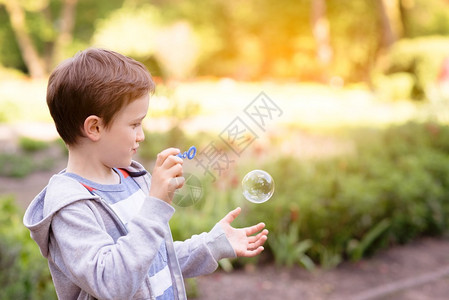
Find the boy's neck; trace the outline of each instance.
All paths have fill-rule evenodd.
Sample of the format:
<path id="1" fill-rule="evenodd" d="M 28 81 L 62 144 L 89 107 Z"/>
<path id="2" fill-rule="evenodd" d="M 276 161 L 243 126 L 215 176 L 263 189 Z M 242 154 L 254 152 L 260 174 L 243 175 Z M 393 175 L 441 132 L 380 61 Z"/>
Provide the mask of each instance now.
<path id="1" fill-rule="evenodd" d="M 99 184 L 116 184 L 120 183 L 120 177 L 112 168 L 105 165 L 91 152 L 83 151 L 82 147 L 69 147 L 68 161 L 67 165 L 66 172 L 73 173 L 84 178 Z"/>

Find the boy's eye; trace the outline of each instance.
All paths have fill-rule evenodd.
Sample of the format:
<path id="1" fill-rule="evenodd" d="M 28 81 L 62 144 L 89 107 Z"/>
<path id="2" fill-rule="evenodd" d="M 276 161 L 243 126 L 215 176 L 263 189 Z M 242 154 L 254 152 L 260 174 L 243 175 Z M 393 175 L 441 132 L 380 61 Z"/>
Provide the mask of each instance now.
<path id="1" fill-rule="evenodd" d="M 136 123 L 131 126 L 134 128 L 139 127 L 141 124 L 142 123 Z"/>

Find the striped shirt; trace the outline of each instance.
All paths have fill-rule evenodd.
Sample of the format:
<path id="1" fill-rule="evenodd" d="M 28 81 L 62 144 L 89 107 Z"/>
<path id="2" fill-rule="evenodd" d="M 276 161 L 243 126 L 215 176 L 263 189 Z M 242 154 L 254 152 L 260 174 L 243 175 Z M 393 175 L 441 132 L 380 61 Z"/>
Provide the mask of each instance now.
<path id="1" fill-rule="evenodd" d="M 133 179 L 125 170 L 113 168 L 120 177 L 120 184 L 104 185 L 98 184 L 72 173 L 66 173 L 64 174 L 78 181 L 84 186 L 93 194 L 97 195 L 106 201 L 124 224 L 127 227 L 128 222 L 138 213 L 146 197 L 144 193 Z M 167 252 L 164 241 L 160 245 L 157 255 L 150 266 L 149 273 L 151 286 L 157 300 L 174 299 L 174 294 L 170 270 L 167 261 Z"/>

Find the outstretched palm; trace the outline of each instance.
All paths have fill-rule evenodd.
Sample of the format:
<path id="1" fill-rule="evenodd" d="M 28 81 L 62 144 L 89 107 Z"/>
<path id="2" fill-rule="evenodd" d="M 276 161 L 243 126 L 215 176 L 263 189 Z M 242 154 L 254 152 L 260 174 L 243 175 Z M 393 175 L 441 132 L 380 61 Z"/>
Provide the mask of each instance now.
<path id="1" fill-rule="evenodd" d="M 264 229 L 265 225 L 264 223 L 260 223 L 249 227 L 241 228 L 235 228 L 230 225 L 240 213 L 242 208 L 238 207 L 232 211 L 227 214 L 219 223 L 222 227 L 225 233 L 237 256 L 242 257 L 252 257 L 257 255 L 261 253 L 264 249 L 263 245 L 267 239 L 268 230 Z"/>

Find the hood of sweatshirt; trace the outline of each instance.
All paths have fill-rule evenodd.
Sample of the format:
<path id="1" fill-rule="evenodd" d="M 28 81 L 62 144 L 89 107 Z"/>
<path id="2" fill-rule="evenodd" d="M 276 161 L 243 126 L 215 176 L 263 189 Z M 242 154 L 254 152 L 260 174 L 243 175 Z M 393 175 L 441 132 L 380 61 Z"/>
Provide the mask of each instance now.
<path id="1" fill-rule="evenodd" d="M 91 194 L 85 187 L 73 178 L 63 175 L 65 171 L 62 172 L 52 177 L 46 187 L 35 197 L 26 210 L 23 220 L 24 225 L 30 230 L 31 236 L 37 243 L 43 256 L 48 258 L 49 248 L 49 237 L 51 225 L 53 217 L 60 209 L 77 201 L 91 199 L 94 201 L 100 201 L 99 197 Z M 135 181 L 145 190 L 149 190 L 150 183 L 149 176 L 142 176 L 148 174 L 139 163 L 133 162 L 130 167 L 126 168 L 131 177 L 139 177 L 142 179 Z"/>

